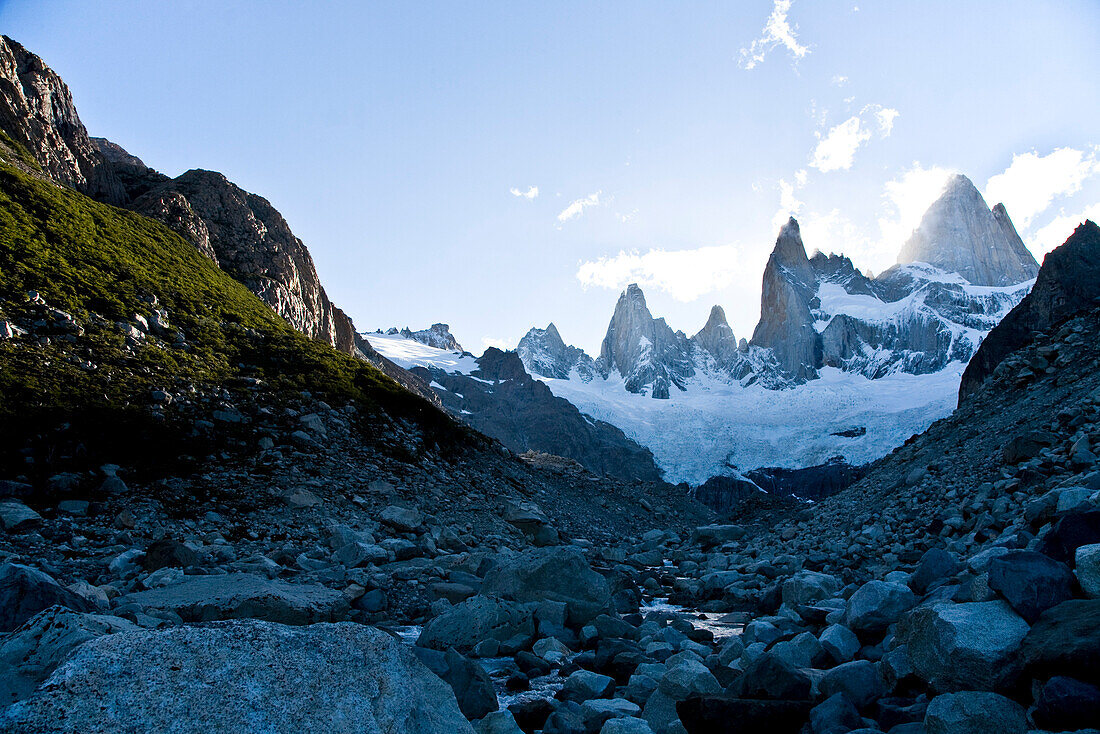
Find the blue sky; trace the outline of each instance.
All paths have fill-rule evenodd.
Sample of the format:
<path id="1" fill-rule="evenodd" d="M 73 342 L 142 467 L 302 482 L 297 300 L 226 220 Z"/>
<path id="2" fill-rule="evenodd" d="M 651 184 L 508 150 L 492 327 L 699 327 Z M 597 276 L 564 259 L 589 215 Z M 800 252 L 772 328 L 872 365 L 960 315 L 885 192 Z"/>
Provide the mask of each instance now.
<path id="1" fill-rule="evenodd" d="M 800 219 L 807 248 L 848 253 L 858 266 L 878 272 L 888 266 L 948 171 L 965 172 L 990 199 L 1002 200 L 1037 257 L 1064 239 L 1082 216 L 1100 217 L 1100 47 L 1095 42 L 1100 3 L 891 1 L 606 2 L 507 3 L 85 2 L 0 1 L 0 29 L 40 55 L 67 80 L 89 133 L 110 138 L 170 176 L 198 166 L 224 172 L 234 183 L 270 199 L 310 248 L 328 293 L 363 329 L 447 322 L 464 346 L 479 354 L 486 344 L 514 345 L 529 327 L 555 321 L 566 340 L 596 352 L 620 289 L 640 280 L 653 311 L 689 334 L 701 328 L 713 303 L 723 304 L 737 336 L 749 336 L 758 317 L 761 274 L 780 222 L 793 212 Z"/>

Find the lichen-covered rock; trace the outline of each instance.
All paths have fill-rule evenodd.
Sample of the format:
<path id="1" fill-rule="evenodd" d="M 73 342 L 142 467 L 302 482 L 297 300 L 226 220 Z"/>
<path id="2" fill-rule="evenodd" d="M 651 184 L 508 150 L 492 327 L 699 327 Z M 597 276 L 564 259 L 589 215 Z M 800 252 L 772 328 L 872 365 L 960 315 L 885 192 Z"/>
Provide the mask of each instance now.
<path id="1" fill-rule="evenodd" d="M 92 734 L 124 731 L 205 732 L 213 731 L 295 733 L 306 731 L 429 734 L 473 733 L 448 686 L 420 663 L 409 649 L 386 633 L 361 625 L 346 623 L 293 627 L 252 620 L 218 623 L 205 626 L 124 632 L 91 640 L 79 648 L 31 698 L 16 703 L 0 715 L 0 729 L 13 734 L 46 731 Z"/>

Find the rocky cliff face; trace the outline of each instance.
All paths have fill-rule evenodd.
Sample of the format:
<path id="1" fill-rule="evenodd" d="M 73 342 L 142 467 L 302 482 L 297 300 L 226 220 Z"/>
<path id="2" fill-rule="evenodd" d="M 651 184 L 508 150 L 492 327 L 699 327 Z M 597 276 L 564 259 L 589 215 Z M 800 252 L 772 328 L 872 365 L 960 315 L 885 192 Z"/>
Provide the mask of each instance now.
<path id="1" fill-rule="evenodd" d="M 916 229 L 899 254 L 898 263 L 925 262 L 949 273 L 957 273 L 972 284 L 984 286 L 1006 286 L 1030 280 L 1036 276 L 1038 265 L 1018 235 L 1003 205 L 999 204 L 991 211 L 973 183 L 966 176 L 956 175 L 950 179 L 940 197 L 927 211 Z"/>
<path id="2" fill-rule="evenodd" d="M 118 205 L 125 203 L 125 194 L 119 181 L 91 141 L 77 114 L 70 91 L 58 75 L 37 56 L 5 35 L 0 40 L 0 128 L 35 157 L 45 174 L 54 180 L 102 201 Z"/>
<path id="3" fill-rule="evenodd" d="M 738 341 L 726 319 L 725 313 L 721 306 L 714 305 L 704 327 L 692 337 L 693 341 L 715 360 L 718 365 L 722 366 L 731 365 L 739 359 L 741 352 L 738 348 Z"/>
<path id="4" fill-rule="evenodd" d="M 555 325 L 551 323 L 544 329 L 532 328 L 519 342 L 516 350 L 520 359 L 531 374 L 557 379 L 568 379 L 575 369 L 579 378 L 586 382 L 590 381 L 596 373 L 595 361 L 582 350 L 574 346 L 566 345 Z"/>
<path id="5" fill-rule="evenodd" d="M 299 331 L 349 354 L 358 354 L 354 326 L 346 315 L 329 302 L 306 246 L 293 234 L 283 217 L 263 198 L 240 189 L 217 172 L 194 170 L 172 180 L 146 166 L 141 160 L 105 138 L 90 138 L 78 115 L 68 86 L 38 57 L 7 37 L 0 38 L 0 130 L 34 156 L 46 177 L 107 203 L 127 207 L 166 224 L 248 287 Z"/>
<path id="6" fill-rule="evenodd" d="M 959 404 L 965 403 L 992 374 L 1007 356 L 1032 342 L 1036 333 L 1046 332 L 1079 312 L 1096 307 L 1100 301 L 1100 228 L 1093 221 L 1086 221 L 1075 229 L 1065 243 L 1047 255 L 1030 292 L 988 335 L 964 372 L 960 390 Z M 1049 365 L 1036 362 L 1032 368 L 1037 371 L 1045 371 Z"/>
<path id="7" fill-rule="evenodd" d="M 753 335 L 752 344 L 772 351 L 780 368 L 793 379 L 801 381 L 815 378 L 823 362 L 821 338 L 814 328 L 814 318 L 810 311 L 810 304 L 816 289 L 816 277 L 802 242 L 798 223 L 792 218 L 782 228 L 764 272 L 761 305 L 761 316 Z"/>
<path id="8" fill-rule="evenodd" d="M 654 319 L 647 306 L 644 295 L 636 284 L 631 284 L 620 297 L 601 348 L 601 353 L 597 363 L 599 371 L 606 377 L 613 371 L 618 372 L 629 392 L 641 392 L 648 389 L 653 398 L 668 398 L 671 386 L 683 390 L 687 379 L 694 375 L 693 353 L 694 347 L 683 332 L 673 331 L 662 318 Z"/>

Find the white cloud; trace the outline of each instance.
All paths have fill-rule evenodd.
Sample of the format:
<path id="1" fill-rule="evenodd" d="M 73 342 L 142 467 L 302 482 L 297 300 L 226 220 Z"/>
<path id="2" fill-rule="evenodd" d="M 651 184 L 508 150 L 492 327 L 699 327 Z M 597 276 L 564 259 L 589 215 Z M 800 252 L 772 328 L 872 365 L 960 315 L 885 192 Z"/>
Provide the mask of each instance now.
<path id="1" fill-rule="evenodd" d="M 1080 190 L 1084 181 L 1100 172 L 1100 162 L 1096 148 L 1088 152 L 1066 147 L 1057 149 L 1045 156 L 1040 156 L 1034 151 L 1013 156 L 1012 163 L 1005 171 L 990 178 L 986 185 L 986 199 L 991 205 L 999 202 L 1003 203 L 1014 222 L 1022 229 L 1028 229 L 1033 219 L 1048 208 L 1056 197 L 1074 194 Z"/>
<path id="2" fill-rule="evenodd" d="M 878 220 L 884 248 L 892 248 L 895 253 L 909 237 L 920 221 L 927 208 L 939 197 L 949 177 L 957 171 L 935 165 L 925 169 L 919 162 L 914 162 L 913 166 L 900 176 L 886 183 L 883 196 L 889 213 Z"/>
<path id="3" fill-rule="evenodd" d="M 809 46 L 800 44 L 787 17 L 792 3 L 791 0 L 774 0 L 774 5 L 760 37 L 754 40 L 749 47 L 741 49 L 739 65 L 745 69 L 752 69 L 764 60 L 768 52 L 779 46 L 786 48 L 796 62 L 809 53 Z"/>
<path id="4" fill-rule="evenodd" d="M 795 172 L 794 176 L 797 186 L 801 188 L 805 186 L 807 182 L 808 172 L 804 169 L 800 169 Z"/>
<path id="5" fill-rule="evenodd" d="M 823 172 L 838 170 L 849 170 L 854 162 L 855 154 L 862 144 L 870 140 L 874 133 L 873 129 L 877 125 L 879 135 L 884 138 L 890 136 L 895 120 L 901 115 L 898 110 L 877 104 L 867 104 L 857 114 L 830 129 L 824 136 L 819 132 L 815 132 L 818 142 L 813 151 L 809 165 Z M 824 126 L 824 117 L 817 120 L 819 125 Z M 844 101 L 849 104 L 854 98 L 850 98 Z"/>
<path id="6" fill-rule="evenodd" d="M 835 86 L 839 87 L 845 85 L 849 80 L 847 76 L 839 75 L 832 76 L 831 83 Z"/>
<path id="7" fill-rule="evenodd" d="M 503 351 L 506 351 L 512 348 L 512 344 L 511 340 L 501 338 L 487 337 L 482 337 L 481 341 L 483 350 L 490 347 L 494 347 Z"/>
<path id="8" fill-rule="evenodd" d="M 585 209 L 594 206 L 598 206 L 600 202 L 599 198 L 603 191 L 598 191 L 582 199 L 575 200 L 559 213 L 557 217 L 559 224 L 576 218 L 582 215 Z"/>
<path id="9" fill-rule="evenodd" d="M 874 109 L 874 113 L 878 121 L 883 137 L 887 137 L 891 134 L 893 125 L 895 120 L 900 114 L 898 110 L 891 108 L 885 108 L 876 105 Z"/>
<path id="10" fill-rule="evenodd" d="M 778 183 L 780 194 L 780 206 L 772 220 L 772 229 L 777 232 L 787 221 L 789 217 L 797 216 L 802 209 L 803 203 L 795 195 L 795 186 L 781 178 Z M 795 176 L 797 182 L 799 173 L 806 173 L 800 170 Z M 805 178 L 803 175 L 803 183 Z"/>
<path id="11" fill-rule="evenodd" d="M 617 212 L 615 215 L 618 220 L 622 223 L 627 223 L 633 220 L 637 215 L 639 210 L 636 208 L 628 212 L 624 213 Z"/>
<path id="12" fill-rule="evenodd" d="M 1037 230 L 1031 238 L 1031 249 L 1039 258 L 1064 243 L 1078 225 L 1089 219 L 1095 222 L 1100 222 L 1100 203 L 1096 203 L 1075 215 L 1066 215 L 1063 211 L 1047 224 Z"/>
<path id="13" fill-rule="evenodd" d="M 809 165 L 823 172 L 851 169 L 855 153 L 861 144 L 870 139 L 872 134 L 862 123 L 858 116 L 854 116 L 831 128 L 826 136 L 820 139 L 814 151 Z"/>
<path id="14" fill-rule="evenodd" d="M 525 191 L 514 187 L 509 189 L 511 194 L 516 197 L 521 197 L 531 201 L 539 196 L 539 188 L 536 186 L 531 186 Z"/>
<path id="15" fill-rule="evenodd" d="M 615 290 L 620 290 L 632 282 L 644 287 L 654 287 L 683 302 L 693 301 L 706 294 L 728 287 L 747 271 L 740 247 L 733 245 L 720 245 L 687 250 L 671 251 L 652 249 L 645 253 L 620 251 L 618 255 L 584 262 L 578 268 L 576 277 L 585 288 L 592 286 Z"/>

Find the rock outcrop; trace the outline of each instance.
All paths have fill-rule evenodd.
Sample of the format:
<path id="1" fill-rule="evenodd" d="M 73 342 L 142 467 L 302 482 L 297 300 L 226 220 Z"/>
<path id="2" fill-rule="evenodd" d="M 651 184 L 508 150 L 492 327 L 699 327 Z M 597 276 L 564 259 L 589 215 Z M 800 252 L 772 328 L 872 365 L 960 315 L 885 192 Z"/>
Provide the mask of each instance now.
<path id="1" fill-rule="evenodd" d="M 739 361 L 741 353 L 738 347 L 738 341 L 727 321 L 725 313 L 721 306 L 715 304 L 712 308 L 707 321 L 703 328 L 692 337 L 693 341 L 714 359 L 719 368 L 728 369 Z"/>
<path id="2" fill-rule="evenodd" d="M 102 201 L 118 205 L 125 203 L 126 195 L 117 177 L 91 141 L 77 113 L 70 90 L 57 74 L 38 57 L 10 38 L 3 36 L 0 40 L 0 129 L 35 157 L 44 174 L 56 181 Z"/>
<path id="3" fill-rule="evenodd" d="M 1008 355 L 1031 342 L 1036 332 L 1045 332 L 1081 311 L 1095 306 L 1100 295 L 1100 228 L 1093 221 L 1086 221 L 1075 229 L 1065 243 L 1047 255 L 1030 292 L 988 335 L 964 371 L 959 396 L 960 405 L 968 399 Z"/>
<path id="4" fill-rule="evenodd" d="M 683 332 L 672 330 L 663 318 L 654 318 L 647 307 L 644 295 L 638 285 L 630 284 L 620 297 L 603 341 L 597 367 L 605 379 L 612 372 L 616 372 L 622 377 L 626 389 L 631 392 L 642 392 L 647 390 L 653 398 L 668 398 L 672 387 L 683 390 L 687 379 L 695 374 L 693 359 L 693 345 Z"/>
<path id="5" fill-rule="evenodd" d="M 958 274 L 974 285 L 989 286 L 1006 286 L 1029 280 L 1037 275 L 1038 265 L 1016 231 L 1003 205 L 999 204 L 991 211 L 973 183 L 964 175 L 955 175 L 948 181 L 942 194 L 925 213 L 918 227 L 903 247 L 898 258 L 898 264 L 918 262 L 927 263 L 947 272 Z"/>
<path id="6" fill-rule="evenodd" d="M 551 323 L 544 329 L 533 328 L 518 342 L 516 352 L 530 374 L 556 379 L 569 379 L 574 369 L 581 380 L 589 382 L 596 373 L 595 361 L 582 350 L 572 345 L 566 345 L 555 325 Z"/>
<path id="7" fill-rule="evenodd" d="M 455 337 L 450 333 L 448 324 L 436 323 L 427 329 L 412 331 L 406 327 L 399 333 L 406 338 L 414 340 L 437 349 L 455 352 L 461 352 L 465 351 Z"/>
<path id="8" fill-rule="evenodd" d="M 764 271 L 761 306 L 761 316 L 751 340 L 751 344 L 772 350 L 781 369 L 795 379 L 801 381 L 816 378 L 823 361 L 821 338 L 814 327 L 814 318 L 810 311 L 810 304 L 816 289 L 816 278 L 802 242 L 798 224 L 792 217 L 781 230 Z"/>

